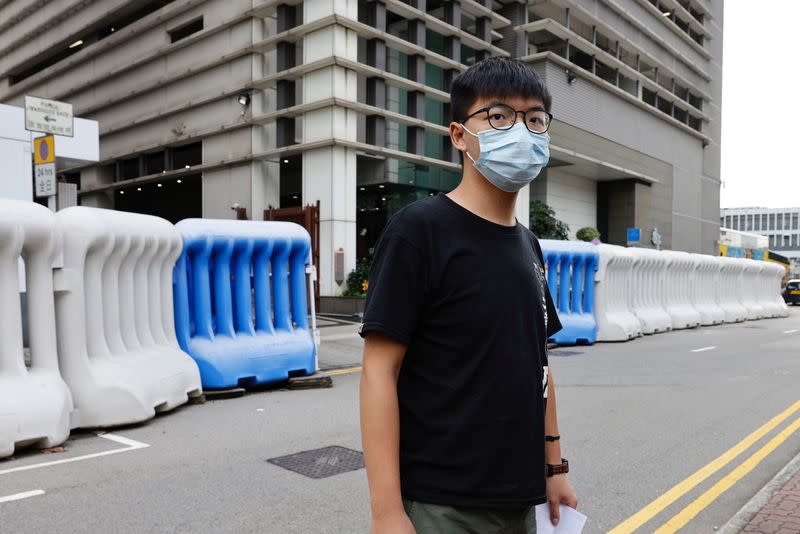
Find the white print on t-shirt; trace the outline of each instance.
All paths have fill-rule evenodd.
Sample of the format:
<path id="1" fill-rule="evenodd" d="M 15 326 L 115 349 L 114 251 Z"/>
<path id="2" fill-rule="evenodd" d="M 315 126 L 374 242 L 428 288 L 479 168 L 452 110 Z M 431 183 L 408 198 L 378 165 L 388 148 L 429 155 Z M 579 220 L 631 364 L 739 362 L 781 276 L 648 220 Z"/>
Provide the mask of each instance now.
<path id="1" fill-rule="evenodd" d="M 534 261 L 534 268 L 541 295 L 541 306 L 545 324 L 545 331 L 547 331 L 548 317 L 545 294 L 545 274 L 543 269 L 538 262 Z"/>

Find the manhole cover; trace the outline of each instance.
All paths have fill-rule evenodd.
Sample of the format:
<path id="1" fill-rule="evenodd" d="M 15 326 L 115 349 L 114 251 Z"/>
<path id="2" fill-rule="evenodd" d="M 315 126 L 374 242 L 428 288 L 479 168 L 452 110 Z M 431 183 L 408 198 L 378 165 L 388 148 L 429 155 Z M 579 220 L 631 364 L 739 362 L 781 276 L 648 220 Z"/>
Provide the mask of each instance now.
<path id="1" fill-rule="evenodd" d="M 346 472 L 358 470 L 364 468 L 363 454 L 362 452 L 338 446 L 331 446 L 266 460 L 270 463 L 313 479 L 325 478 Z"/>

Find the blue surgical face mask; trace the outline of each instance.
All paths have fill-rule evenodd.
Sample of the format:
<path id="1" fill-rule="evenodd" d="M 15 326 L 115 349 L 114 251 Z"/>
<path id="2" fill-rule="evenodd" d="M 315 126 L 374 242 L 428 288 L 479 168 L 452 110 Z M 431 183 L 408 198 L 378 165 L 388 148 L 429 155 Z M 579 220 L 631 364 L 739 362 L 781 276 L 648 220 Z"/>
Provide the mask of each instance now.
<path id="1" fill-rule="evenodd" d="M 517 192 L 534 180 L 549 160 L 549 142 L 550 138 L 548 134 L 532 134 L 523 123 L 519 122 L 507 130 L 488 129 L 475 134 L 461 124 L 467 132 L 478 138 L 480 145 L 480 156 L 476 161 L 467 151 L 467 156 L 472 160 L 476 169 L 493 185 L 506 192 Z"/>

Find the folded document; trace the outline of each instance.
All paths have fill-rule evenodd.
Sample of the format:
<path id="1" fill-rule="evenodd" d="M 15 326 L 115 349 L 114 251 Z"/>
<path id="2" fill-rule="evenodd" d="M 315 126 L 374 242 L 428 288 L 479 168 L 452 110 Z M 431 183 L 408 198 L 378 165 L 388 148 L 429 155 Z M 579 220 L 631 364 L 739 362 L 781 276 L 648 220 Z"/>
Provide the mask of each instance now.
<path id="1" fill-rule="evenodd" d="M 536 513 L 537 529 L 537 534 L 580 534 L 587 520 L 586 516 L 569 507 L 564 505 L 560 505 L 560 517 L 558 525 L 554 526 L 550 519 L 550 509 L 548 503 L 535 506 Z"/>

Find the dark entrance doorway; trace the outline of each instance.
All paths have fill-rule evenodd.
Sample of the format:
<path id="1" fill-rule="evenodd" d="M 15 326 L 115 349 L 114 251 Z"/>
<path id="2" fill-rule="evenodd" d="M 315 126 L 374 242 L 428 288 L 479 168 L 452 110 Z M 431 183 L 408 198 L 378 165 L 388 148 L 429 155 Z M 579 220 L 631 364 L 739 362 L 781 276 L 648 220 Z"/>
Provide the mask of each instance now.
<path id="1" fill-rule="evenodd" d="M 195 174 L 151 183 L 119 188 L 115 193 L 114 206 L 116 210 L 152 215 L 164 218 L 174 224 L 183 219 L 202 217 L 202 174 Z"/>

